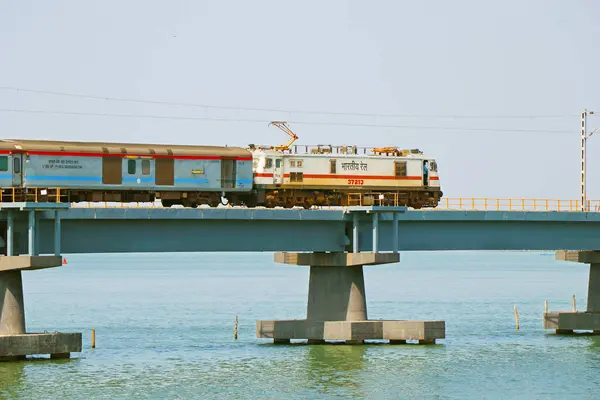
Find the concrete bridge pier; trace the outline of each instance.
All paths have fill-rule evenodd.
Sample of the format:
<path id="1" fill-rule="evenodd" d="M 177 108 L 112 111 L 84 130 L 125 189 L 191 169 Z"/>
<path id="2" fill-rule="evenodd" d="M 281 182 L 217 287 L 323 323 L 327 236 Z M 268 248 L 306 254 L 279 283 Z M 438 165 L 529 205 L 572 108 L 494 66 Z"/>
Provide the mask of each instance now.
<path id="1" fill-rule="evenodd" d="M 22 281 L 21 270 L 9 271 L 0 272 L 0 335 L 6 335 L 23 334 L 26 332 L 25 327 L 25 320 Z"/>
<path id="2" fill-rule="evenodd" d="M 592 331 L 593 334 L 600 334 L 600 251 L 559 251 L 555 254 L 557 260 L 585 263 L 590 265 L 589 275 L 587 305 L 586 311 L 582 312 L 572 311 L 568 311 L 550 312 L 544 313 L 544 329 L 555 329 L 557 334 L 572 334 L 575 330 L 586 331 Z"/>
<path id="3" fill-rule="evenodd" d="M 327 341 L 343 341 L 348 344 L 362 344 L 366 340 L 387 340 L 394 344 L 404 343 L 408 340 L 416 340 L 423 344 L 435 343 L 436 339 L 445 338 L 445 321 L 372 320 L 368 321 L 363 266 L 380 264 L 395 263 L 399 262 L 399 253 L 351 253 L 337 252 L 333 253 L 275 253 L 275 259 L 278 263 L 310 266 L 310 272 L 306 319 L 298 320 L 259 320 L 256 324 L 257 338 L 272 338 L 275 343 L 289 343 L 293 339 L 307 339 L 309 344 L 321 344 Z"/>
<path id="4" fill-rule="evenodd" d="M 25 359 L 27 355 L 50 354 L 51 358 L 69 358 L 71 352 L 81 352 L 82 337 L 81 333 L 27 333 L 26 329 L 24 301 L 22 279 L 22 271 L 58 267 L 62 265 L 62 257 L 60 253 L 60 218 L 55 213 L 55 255 L 39 255 L 37 248 L 38 235 L 36 235 L 36 210 L 32 209 L 25 211 L 27 204 L 14 203 L 10 205 L 17 209 L 0 210 L 0 216 L 6 217 L 6 255 L 0 255 L 0 361 L 11 361 Z M 27 222 L 28 244 L 28 255 L 14 255 L 15 245 L 14 236 L 15 226 L 22 222 Z"/>

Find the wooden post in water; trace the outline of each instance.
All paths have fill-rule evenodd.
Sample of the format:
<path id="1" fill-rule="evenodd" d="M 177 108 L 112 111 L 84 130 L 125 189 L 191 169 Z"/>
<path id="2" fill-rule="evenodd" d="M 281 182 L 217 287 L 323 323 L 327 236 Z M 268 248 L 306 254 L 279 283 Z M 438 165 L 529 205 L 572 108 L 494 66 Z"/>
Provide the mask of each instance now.
<path id="1" fill-rule="evenodd" d="M 234 329 L 234 340 L 237 340 L 238 338 L 238 317 L 237 314 L 235 318 Z"/>
<path id="2" fill-rule="evenodd" d="M 545 300 L 544 310 L 544 314 L 547 314 L 548 312 L 548 302 L 549 301 Z"/>
<path id="3" fill-rule="evenodd" d="M 516 326 L 516 331 L 519 331 L 519 317 L 517 307 L 518 306 L 514 305 L 514 311 Z"/>
<path id="4" fill-rule="evenodd" d="M 577 311 L 576 306 L 576 298 L 574 294 L 572 297 L 572 302 L 573 312 L 576 312 Z"/>
<path id="5" fill-rule="evenodd" d="M 92 329 L 91 332 L 91 347 L 94 348 L 95 348 L 95 329 Z"/>

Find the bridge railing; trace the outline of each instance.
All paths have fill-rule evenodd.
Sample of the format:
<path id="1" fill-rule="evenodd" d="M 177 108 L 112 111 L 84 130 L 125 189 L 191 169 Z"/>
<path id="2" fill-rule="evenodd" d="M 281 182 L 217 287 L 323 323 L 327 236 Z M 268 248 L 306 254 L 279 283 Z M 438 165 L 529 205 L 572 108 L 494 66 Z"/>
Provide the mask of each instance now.
<path id="1" fill-rule="evenodd" d="M 439 204 L 434 210 L 463 210 L 468 211 L 472 210 L 495 211 L 545 211 L 570 212 L 583 211 L 581 205 L 581 201 L 577 200 L 547 199 L 521 198 L 442 198 Z M 600 200 L 587 200 L 585 211 L 592 212 L 600 212 Z"/>
<path id="2" fill-rule="evenodd" d="M 574 212 L 582 211 L 593 212 L 600 212 L 600 200 L 587 200 L 585 210 L 582 209 L 580 200 L 521 198 L 449 198 L 443 197 L 436 208 L 422 208 L 429 211 L 443 210 L 470 211 L 503 211 Z M 1 195 L 1 202 L 29 201 L 34 202 L 44 201 L 57 202 L 66 201 L 64 194 L 59 188 L 41 192 L 17 192 L 13 190 L 2 190 Z M 86 202 L 72 203 L 71 207 L 100 208 L 162 208 L 161 202 L 136 202 L 128 203 L 106 202 Z M 349 205 L 362 205 L 362 196 L 352 193 L 349 197 Z M 386 205 L 391 202 L 377 198 L 373 205 Z M 327 209 L 340 207 L 315 207 Z M 385 200 L 395 200 L 386 198 Z"/>

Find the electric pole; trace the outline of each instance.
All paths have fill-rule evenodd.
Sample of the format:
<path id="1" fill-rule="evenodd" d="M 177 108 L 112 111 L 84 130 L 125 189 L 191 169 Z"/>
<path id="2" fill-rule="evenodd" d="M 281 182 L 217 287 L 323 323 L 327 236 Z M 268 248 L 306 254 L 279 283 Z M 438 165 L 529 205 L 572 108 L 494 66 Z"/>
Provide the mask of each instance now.
<path id="1" fill-rule="evenodd" d="M 587 203 L 586 180 L 587 142 L 588 135 L 587 134 L 587 115 L 593 115 L 597 114 L 593 111 L 590 111 L 584 108 L 581 113 L 581 211 L 588 211 Z M 590 133 L 590 137 L 595 131 L 595 130 Z"/>

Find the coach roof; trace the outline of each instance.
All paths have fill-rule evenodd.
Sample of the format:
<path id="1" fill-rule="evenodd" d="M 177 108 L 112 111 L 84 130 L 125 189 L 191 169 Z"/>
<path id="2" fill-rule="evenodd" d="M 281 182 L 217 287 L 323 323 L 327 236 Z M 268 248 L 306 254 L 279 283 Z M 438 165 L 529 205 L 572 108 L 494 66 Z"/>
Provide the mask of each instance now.
<path id="1" fill-rule="evenodd" d="M 0 150 L 35 152 L 60 152 L 106 154 L 157 155 L 190 156 L 212 156 L 235 157 L 251 157 L 251 153 L 244 148 L 236 147 L 208 146 L 180 145 L 150 144 L 128 143 L 92 142 L 60 141 L 29 140 L 11 139 L 0 140 Z"/>

